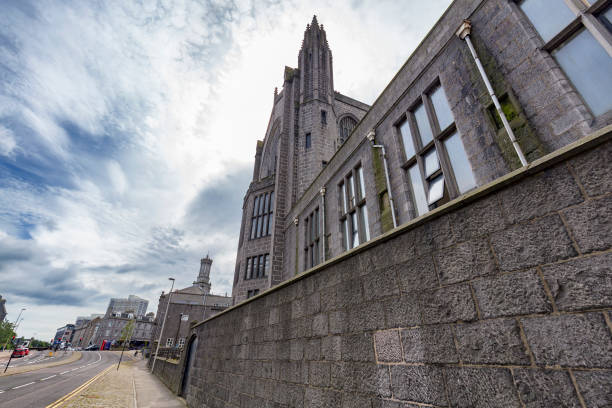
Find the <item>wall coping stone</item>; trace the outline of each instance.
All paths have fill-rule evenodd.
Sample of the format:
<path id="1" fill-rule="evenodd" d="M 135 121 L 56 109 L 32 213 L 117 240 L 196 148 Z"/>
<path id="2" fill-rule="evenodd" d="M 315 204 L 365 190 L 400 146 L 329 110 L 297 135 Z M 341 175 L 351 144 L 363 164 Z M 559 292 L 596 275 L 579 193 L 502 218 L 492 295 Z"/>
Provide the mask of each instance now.
<path id="1" fill-rule="evenodd" d="M 466 205 L 502 189 L 507 186 L 518 182 L 527 177 L 542 171 L 581 153 L 592 149 L 612 139 L 612 125 L 607 126 L 532 162 L 493 181 L 458 197 L 451 201 L 423 215 L 413 219 L 373 239 L 324 262 L 293 277 L 261 293 L 227 309 L 193 326 L 195 328 L 221 316 L 233 310 L 244 306 L 254 300 L 281 289 L 307 277 L 315 274 L 364 251 L 383 243 L 396 236 L 404 233 L 453 211 L 457 210 Z"/>

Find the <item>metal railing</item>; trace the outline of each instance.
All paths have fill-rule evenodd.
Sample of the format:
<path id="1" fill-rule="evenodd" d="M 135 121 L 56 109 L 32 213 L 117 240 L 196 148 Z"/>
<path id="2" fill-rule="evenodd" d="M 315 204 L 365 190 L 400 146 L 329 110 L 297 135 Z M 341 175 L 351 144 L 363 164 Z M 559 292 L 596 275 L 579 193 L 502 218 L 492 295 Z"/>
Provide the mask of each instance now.
<path id="1" fill-rule="evenodd" d="M 183 348 L 176 348 L 172 347 L 174 348 L 160 348 L 158 352 L 157 357 L 162 358 L 178 360 L 180 360 L 183 350 Z"/>

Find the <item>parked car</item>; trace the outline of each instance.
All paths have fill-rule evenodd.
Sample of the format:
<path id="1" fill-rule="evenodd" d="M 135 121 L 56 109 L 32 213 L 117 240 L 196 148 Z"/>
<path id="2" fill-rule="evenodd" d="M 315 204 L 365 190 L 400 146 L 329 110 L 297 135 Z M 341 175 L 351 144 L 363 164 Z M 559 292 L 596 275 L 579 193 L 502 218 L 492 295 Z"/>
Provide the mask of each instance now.
<path id="1" fill-rule="evenodd" d="M 100 349 L 98 348 L 100 347 L 94 344 L 88 346 L 83 350 L 87 351 L 91 351 L 96 350 Z"/>
<path id="2" fill-rule="evenodd" d="M 29 348 L 27 347 L 21 346 L 17 346 L 14 350 L 12 354 L 12 356 L 13 358 L 18 357 L 23 357 L 29 354 Z"/>

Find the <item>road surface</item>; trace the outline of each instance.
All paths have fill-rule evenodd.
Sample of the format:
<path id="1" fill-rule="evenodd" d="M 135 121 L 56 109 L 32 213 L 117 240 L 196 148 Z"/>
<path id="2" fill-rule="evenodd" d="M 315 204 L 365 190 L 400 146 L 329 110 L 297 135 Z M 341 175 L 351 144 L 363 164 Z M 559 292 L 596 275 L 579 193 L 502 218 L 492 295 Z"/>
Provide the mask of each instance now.
<path id="1" fill-rule="evenodd" d="M 45 407 L 72 391 L 111 365 L 118 362 L 119 355 L 113 352 L 87 351 L 82 353 L 82 358 L 72 363 L 4 377 L 0 377 L 0 407 L 18 407 L 22 408 L 37 407 Z"/>

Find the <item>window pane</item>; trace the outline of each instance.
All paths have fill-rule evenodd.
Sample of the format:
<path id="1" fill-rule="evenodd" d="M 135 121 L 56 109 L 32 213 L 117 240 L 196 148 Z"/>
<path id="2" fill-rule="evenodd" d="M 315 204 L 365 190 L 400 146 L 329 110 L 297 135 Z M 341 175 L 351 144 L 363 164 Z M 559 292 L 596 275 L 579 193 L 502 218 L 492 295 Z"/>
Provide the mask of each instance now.
<path id="1" fill-rule="evenodd" d="M 271 269 L 271 264 L 269 258 L 269 254 L 266 254 L 264 259 L 265 265 L 265 269 L 264 276 L 265 276 L 269 275 L 270 267 Z"/>
<path id="2" fill-rule="evenodd" d="M 431 181 L 429 185 L 429 193 L 428 204 L 432 204 L 439 200 L 443 197 L 444 189 L 444 178 L 442 174 Z"/>
<path id="3" fill-rule="evenodd" d="M 256 215 L 257 215 L 258 204 L 259 202 L 259 197 L 255 197 L 254 201 L 253 210 L 253 216 Z"/>
<path id="4" fill-rule="evenodd" d="M 259 210 L 258 214 L 260 215 L 263 214 L 264 206 L 264 196 L 262 195 L 260 196 L 259 205 Z"/>
<path id="5" fill-rule="evenodd" d="M 415 166 L 410 167 L 409 172 L 415 202 L 416 202 L 417 211 L 418 215 L 422 215 L 429 211 L 422 182 L 421 175 L 417 165 L 413 165 Z"/>
<path id="6" fill-rule="evenodd" d="M 252 258 L 247 258 L 247 270 L 246 279 L 251 279 L 252 275 Z"/>
<path id="7" fill-rule="evenodd" d="M 420 104 L 418 108 L 414 111 L 414 115 L 416 120 L 420 135 L 422 144 L 424 146 L 432 140 L 433 140 L 433 137 L 431 129 L 425 108 L 423 104 Z"/>
<path id="8" fill-rule="evenodd" d="M 354 180 L 352 176 L 352 175 L 347 178 L 348 187 L 349 191 L 349 203 L 351 207 L 353 207 L 355 202 L 355 197 L 354 190 L 355 192 L 354 184 Z"/>
<path id="9" fill-rule="evenodd" d="M 347 221 L 346 219 L 341 221 L 341 229 L 343 241 L 344 248 L 347 249 L 349 248 L 348 239 L 348 228 Z"/>
<path id="10" fill-rule="evenodd" d="M 274 194 L 273 190 L 270 194 L 270 211 L 271 213 L 274 209 Z"/>
<path id="11" fill-rule="evenodd" d="M 343 211 L 345 214 L 348 210 L 347 205 L 347 200 L 346 196 L 347 196 L 346 188 L 346 184 L 343 183 L 341 188 L 342 192 Z"/>
<path id="12" fill-rule="evenodd" d="M 435 148 L 430 150 L 424 155 L 424 159 L 425 171 L 426 177 L 428 177 L 435 172 L 440 168 L 440 166 L 436 150 Z"/>
<path id="13" fill-rule="evenodd" d="M 318 237 L 319 235 L 319 211 L 317 208 L 315 211 L 315 228 L 314 226 L 315 231 L 314 238 Z"/>
<path id="14" fill-rule="evenodd" d="M 252 226 L 251 230 L 250 239 L 254 239 L 256 234 L 256 218 L 253 218 L 252 221 Z"/>
<path id="15" fill-rule="evenodd" d="M 406 120 L 401 124 L 399 129 L 401 134 L 404 147 L 406 154 L 406 158 L 409 159 L 415 155 L 415 150 L 408 121 Z"/>
<path id="16" fill-rule="evenodd" d="M 264 259 L 263 255 L 260 255 L 259 257 L 258 270 L 258 277 L 259 277 L 263 276 L 264 272 Z"/>
<path id="17" fill-rule="evenodd" d="M 524 0 L 520 6 L 530 20 L 545 42 L 549 41 L 556 35 L 576 17 L 572 11 L 567 6 L 563 0 Z"/>
<path id="18" fill-rule="evenodd" d="M 268 216 L 266 213 L 263 217 L 262 230 L 262 236 L 267 236 L 268 234 L 268 229 L 267 231 L 268 223 Z"/>
<path id="19" fill-rule="evenodd" d="M 357 213 L 353 212 L 351 215 L 352 238 L 352 247 L 355 247 L 359 245 L 358 227 L 357 220 Z"/>
<path id="20" fill-rule="evenodd" d="M 368 241 L 370 240 L 370 237 L 368 221 L 368 214 L 366 205 L 363 205 L 360 209 L 361 217 L 363 222 L 364 228 L 365 240 Z"/>
<path id="21" fill-rule="evenodd" d="M 264 212 L 266 212 L 266 214 L 269 210 L 269 203 L 270 195 L 266 193 L 265 196 L 265 203 Z"/>
<path id="22" fill-rule="evenodd" d="M 580 93 L 596 116 L 603 114 L 612 108 L 612 59 L 587 30 L 583 30 L 574 37 L 552 53 L 574 85 Z"/>
<path id="23" fill-rule="evenodd" d="M 454 122 L 454 118 L 444 91 L 440 85 L 430 96 L 431 101 L 434 107 L 440 128 L 440 130 L 444 130 L 451 124 Z"/>
<path id="24" fill-rule="evenodd" d="M 471 166 L 469 161 L 459 134 L 455 132 L 455 133 L 445 140 L 444 143 L 446 150 L 448 154 L 458 187 L 460 192 L 463 193 L 477 186 L 472 171 Z"/>
<path id="25" fill-rule="evenodd" d="M 360 165 L 357 172 L 359 181 L 360 191 L 360 199 L 364 199 L 366 194 L 365 191 L 365 186 L 364 181 L 363 170 L 361 166 Z"/>
<path id="26" fill-rule="evenodd" d="M 272 214 L 270 214 L 268 218 L 267 225 L 267 235 L 271 235 L 271 228 L 272 218 Z"/>
<path id="27" fill-rule="evenodd" d="M 256 238 L 262 237 L 261 236 L 261 217 L 257 217 L 257 223 Z"/>

